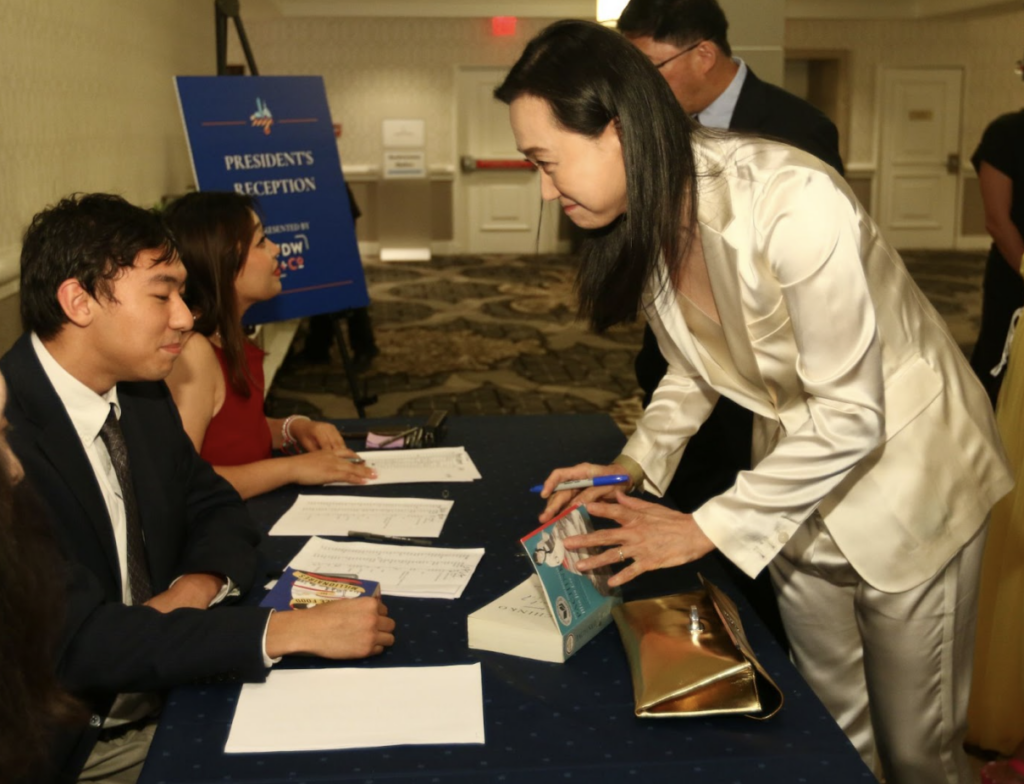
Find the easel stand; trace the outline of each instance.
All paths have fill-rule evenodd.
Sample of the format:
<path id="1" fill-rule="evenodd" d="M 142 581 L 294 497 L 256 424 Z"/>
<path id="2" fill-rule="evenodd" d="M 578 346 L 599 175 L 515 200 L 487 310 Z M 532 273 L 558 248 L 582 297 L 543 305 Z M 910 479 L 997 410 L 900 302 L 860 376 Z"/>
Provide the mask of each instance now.
<path id="1" fill-rule="evenodd" d="M 364 391 L 360 393 L 358 383 L 358 375 L 352 360 L 341 324 L 342 319 L 346 319 L 351 312 L 351 308 L 330 314 L 334 338 L 337 345 L 353 402 L 360 419 L 366 418 L 365 407 L 377 403 L 377 395 L 369 395 Z"/>
<path id="2" fill-rule="evenodd" d="M 246 59 L 250 74 L 254 76 L 260 75 L 241 19 L 239 0 L 214 0 L 217 74 L 221 76 L 227 75 L 227 45 L 229 21 L 233 23 Z M 358 376 L 348 349 L 340 323 L 340 318 L 346 318 L 352 310 L 344 310 L 330 315 L 334 337 L 337 344 L 353 401 L 359 418 L 366 418 L 365 407 L 377 402 L 377 397 L 359 393 L 358 385 Z"/>
<path id="3" fill-rule="evenodd" d="M 249 68 L 250 74 L 255 76 L 259 74 L 240 15 L 239 0 L 215 0 L 215 25 L 216 43 L 217 75 L 222 76 L 227 75 L 227 46 L 228 24 L 229 19 L 233 22 Z"/>

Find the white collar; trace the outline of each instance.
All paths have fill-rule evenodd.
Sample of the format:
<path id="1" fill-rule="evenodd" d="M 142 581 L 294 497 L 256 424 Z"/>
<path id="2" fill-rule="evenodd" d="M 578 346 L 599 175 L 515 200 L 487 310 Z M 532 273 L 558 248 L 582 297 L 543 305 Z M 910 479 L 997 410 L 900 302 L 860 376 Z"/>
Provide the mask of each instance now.
<path id="1" fill-rule="evenodd" d="M 736 108 L 741 90 L 749 70 L 744 61 L 739 58 L 733 58 L 739 67 L 730 84 L 711 104 L 698 114 L 700 125 L 712 128 L 727 129 L 731 126 L 732 117 Z"/>
<path id="2" fill-rule="evenodd" d="M 100 396 L 69 373 L 52 355 L 38 336 L 33 332 L 31 336 L 31 343 L 45 373 L 65 408 L 83 444 L 91 444 L 99 433 L 109 414 L 111 404 L 115 405 L 115 414 L 119 419 L 121 414 L 116 385 Z"/>

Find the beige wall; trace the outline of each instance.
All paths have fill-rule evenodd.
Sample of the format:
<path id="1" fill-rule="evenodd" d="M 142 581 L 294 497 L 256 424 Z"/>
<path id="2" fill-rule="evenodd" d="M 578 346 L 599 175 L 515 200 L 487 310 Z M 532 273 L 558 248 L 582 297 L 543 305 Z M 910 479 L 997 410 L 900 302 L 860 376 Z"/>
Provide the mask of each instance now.
<path id="1" fill-rule="evenodd" d="M 427 124 L 427 165 L 439 167 L 455 166 L 455 70 L 460 66 L 511 66 L 529 39 L 553 20 L 519 18 L 515 37 L 496 38 L 491 34 L 489 18 L 390 18 L 356 17 L 314 18 L 258 17 L 245 22 L 260 73 L 278 75 L 323 75 L 334 121 L 343 123 L 343 136 L 339 146 L 344 166 L 378 166 L 382 157 L 381 121 L 390 118 L 424 118 Z M 768 79 L 782 81 L 783 0 L 724 0 L 723 5 L 733 18 L 730 39 L 742 57 L 767 60 Z M 232 36 L 230 62 L 244 63 L 240 48 Z"/>
<path id="2" fill-rule="evenodd" d="M 345 127 L 339 147 L 345 169 L 380 168 L 382 152 L 381 121 L 388 118 L 424 118 L 427 126 L 426 152 L 428 166 L 433 169 L 435 197 L 450 193 L 451 170 L 457 163 L 455 128 L 455 77 L 458 66 L 511 64 L 529 38 L 551 20 L 520 18 L 516 37 L 493 38 L 487 18 L 412 18 L 340 17 L 312 19 L 281 16 L 277 13 L 246 18 L 246 25 L 262 74 L 323 74 L 334 119 Z M 848 130 L 842 146 L 858 192 L 870 202 L 873 168 L 877 165 L 875 104 L 878 70 L 884 66 L 955 66 L 964 68 L 964 115 L 961 151 L 965 165 L 986 124 L 998 114 L 1024 106 L 1024 85 L 1012 72 L 1013 61 L 1019 56 L 1024 10 L 1005 10 L 922 20 L 853 21 L 849 20 L 783 20 L 783 0 L 722 0 L 731 21 L 730 37 L 737 53 L 749 61 L 762 77 L 781 82 L 781 49 L 846 52 Z M 359 227 L 360 240 L 376 240 L 378 224 L 375 172 L 350 175 L 365 216 Z M 976 233 L 977 187 L 967 178 L 962 206 L 964 234 Z M 434 240 L 450 238 L 450 215 L 435 216 Z M 240 50 L 232 37 L 232 62 L 242 62 Z"/>
<path id="3" fill-rule="evenodd" d="M 114 191 L 141 205 L 155 205 L 164 194 L 183 191 L 193 181 L 172 81 L 174 75 L 211 74 L 215 69 L 212 2 L 195 0 L 5 0 L 0 5 L 0 72 L 4 75 L 0 96 L 0 272 L 0 352 L 6 350 L 18 333 L 16 282 L 20 236 L 35 211 L 73 191 Z"/>
<path id="4" fill-rule="evenodd" d="M 785 6 L 784 0 L 719 0 L 729 22 L 728 39 L 735 55 L 745 60 L 761 79 L 781 85 L 784 79 L 783 52 L 785 28 L 784 16 Z"/>
<path id="5" fill-rule="evenodd" d="M 386 18 L 364 17 L 298 18 L 256 14 L 244 22 L 260 73 L 279 75 L 323 75 L 334 121 L 344 125 L 338 149 L 364 216 L 358 225 L 359 240 L 373 242 L 385 217 L 379 214 L 377 175 L 359 174 L 355 169 L 380 166 L 383 153 L 380 125 L 384 119 L 423 118 L 426 122 L 426 158 L 434 176 L 430 235 L 436 242 L 452 239 L 451 172 L 457 163 L 455 110 L 457 69 L 461 66 L 511 66 L 529 39 L 553 20 L 519 18 L 515 37 L 497 38 L 491 34 L 489 18 Z M 748 60 L 765 79 L 782 81 L 783 0 L 724 0 L 723 4 L 732 21 L 730 37 L 737 54 Z M 229 61 L 243 64 L 244 58 L 236 40 L 232 36 Z"/>
<path id="6" fill-rule="evenodd" d="M 334 121 L 344 124 L 339 148 L 344 166 L 381 166 L 383 152 L 381 123 L 385 119 L 423 118 L 426 122 L 426 155 L 428 167 L 453 167 L 456 163 L 454 110 L 457 66 L 486 65 L 512 65 L 527 41 L 550 20 L 519 19 L 516 37 L 493 38 L 488 18 L 384 18 L 360 17 L 356 18 L 277 18 L 246 21 L 246 28 L 260 73 L 278 75 L 322 75 Z M 231 62 L 245 62 L 233 37 Z"/>
<path id="7" fill-rule="evenodd" d="M 875 164 L 876 94 L 879 67 L 960 66 L 964 68 L 964 113 L 961 152 L 965 162 L 976 146 L 986 125 L 999 114 L 1018 109 L 1024 104 L 1024 84 L 1012 71 L 1014 61 L 1020 57 L 1024 17 L 1024 10 L 1009 10 L 999 12 L 925 20 L 852 21 L 848 20 L 790 20 L 786 25 L 785 41 L 787 49 L 849 50 L 850 112 L 849 164 Z"/>
<path id="8" fill-rule="evenodd" d="M 392 237 L 395 221 L 402 222 L 410 236 L 429 236 L 434 242 L 444 243 L 453 240 L 452 180 L 459 153 L 456 148 L 456 76 L 459 66 L 511 66 L 529 39 L 552 20 L 519 18 L 515 37 L 493 37 L 489 18 L 389 18 L 363 17 L 297 18 L 255 16 L 244 23 L 260 73 L 278 75 L 323 75 L 333 120 L 344 127 L 338 150 L 363 216 L 356 226 L 359 241 L 374 244 L 385 230 Z M 426 162 L 431 174 L 431 215 L 384 204 L 379 176 L 383 156 L 382 121 L 386 119 L 425 119 L 426 132 Z M 245 62 L 236 39 L 232 36 L 229 62 Z"/>

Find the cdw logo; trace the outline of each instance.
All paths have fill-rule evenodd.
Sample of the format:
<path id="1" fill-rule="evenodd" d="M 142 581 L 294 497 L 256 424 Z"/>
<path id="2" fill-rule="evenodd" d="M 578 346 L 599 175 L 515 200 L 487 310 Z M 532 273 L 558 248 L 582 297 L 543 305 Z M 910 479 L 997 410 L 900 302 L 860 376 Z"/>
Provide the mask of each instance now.
<path id="1" fill-rule="evenodd" d="M 308 237 L 303 234 L 296 234 L 294 242 L 280 242 L 281 254 L 287 256 L 300 254 L 309 249 L 309 244 Z"/>

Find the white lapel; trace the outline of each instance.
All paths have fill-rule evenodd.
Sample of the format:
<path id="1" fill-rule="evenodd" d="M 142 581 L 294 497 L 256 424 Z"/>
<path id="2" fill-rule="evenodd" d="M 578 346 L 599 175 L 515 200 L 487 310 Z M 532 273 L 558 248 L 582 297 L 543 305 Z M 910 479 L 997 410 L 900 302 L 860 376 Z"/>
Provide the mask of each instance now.
<path id="1" fill-rule="evenodd" d="M 741 378 L 731 378 L 737 386 L 729 395 L 742 397 L 744 405 L 765 416 L 776 416 L 772 400 L 759 368 L 746 325 L 747 319 L 742 304 L 739 269 L 745 254 L 751 249 L 739 246 L 751 242 L 744 236 L 742 220 L 737 221 L 733 210 L 732 185 L 728 177 L 730 145 L 728 140 L 701 139 L 696 149 L 698 163 L 698 218 L 702 248 L 713 294 L 732 361 Z"/>

